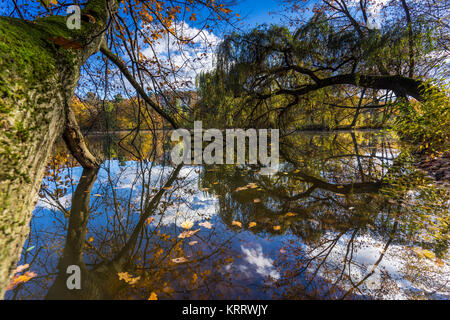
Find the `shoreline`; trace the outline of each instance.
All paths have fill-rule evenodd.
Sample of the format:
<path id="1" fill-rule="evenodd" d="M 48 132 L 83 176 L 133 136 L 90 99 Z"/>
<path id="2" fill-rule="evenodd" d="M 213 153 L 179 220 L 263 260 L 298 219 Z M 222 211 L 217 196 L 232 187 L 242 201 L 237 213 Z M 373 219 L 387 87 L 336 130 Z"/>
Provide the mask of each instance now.
<path id="1" fill-rule="evenodd" d="M 439 185 L 443 185 L 450 188 L 450 150 L 442 153 L 438 153 L 437 156 L 433 154 L 425 154 L 418 156 L 418 159 L 414 166 L 428 175 L 427 176 L 431 178 Z"/>

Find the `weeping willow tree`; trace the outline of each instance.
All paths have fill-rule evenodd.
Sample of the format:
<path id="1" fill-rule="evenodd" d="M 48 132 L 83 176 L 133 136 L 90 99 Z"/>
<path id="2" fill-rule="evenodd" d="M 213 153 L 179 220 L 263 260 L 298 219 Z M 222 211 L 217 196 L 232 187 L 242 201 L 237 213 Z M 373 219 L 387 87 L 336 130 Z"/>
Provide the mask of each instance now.
<path id="1" fill-rule="evenodd" d="M 424 101 L 424 94 L 429 85 L 424 80 L 429 68 L 427 58 L 435 49 L 435 39 L 427 23 L 419 19 L 414 22 L 414 34 L 409 33 L 402 21 L 394 21 L 380 29 L 343 27 L 322 13 L 317 13 L 305 24 L 292 31 L 288 27 L 263 25 L 247 33 L 234 33 L 226 37 L 219 47 L 217 53 L 217 69 L 210 73 L 202 75 L 198 80 L 198 84 L 203 106 L 210 109 L 217 105 L 224 109 L 234 109 L 233 118 L 257 126 L 312 126 L 322 128 L 350 127 L 363 126 L 368 119 L 372 125 L 384 125 L 391 117 L 398 102 L 412 99 Z M 414 66 L 410 61 L 410 45 L 414 46 Z"/>

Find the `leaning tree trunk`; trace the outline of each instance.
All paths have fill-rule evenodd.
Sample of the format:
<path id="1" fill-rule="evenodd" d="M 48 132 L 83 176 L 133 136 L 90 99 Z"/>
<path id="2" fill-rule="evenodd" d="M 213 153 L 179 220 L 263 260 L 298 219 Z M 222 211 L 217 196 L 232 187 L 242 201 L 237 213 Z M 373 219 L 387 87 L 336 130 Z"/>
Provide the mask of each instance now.
<path id="1" fill-rule="evenodd" d="M 39 19 L 32 22 L 11 18 L 0 17 L 0 298 L 2 298 L 21 254 L 21 250 L 28 233 L 29 223 L 49 156 L 56 138 L 61 136 L 66 127 L 69 104 L 78 81 L 81 66 L 89 56 L 98 51 L 109 16 L 106 9 L 107 1 L 110 9 L 115 0 L 90 0 L 81 13 L 94 17 L 94 21 L 82 23 L 80 30 L 69 30 L 66 25 L 66 17 L 56 16 Z M 65 140 L 69 136 L 79 139 L 75 134 L 65 134 Z"/>

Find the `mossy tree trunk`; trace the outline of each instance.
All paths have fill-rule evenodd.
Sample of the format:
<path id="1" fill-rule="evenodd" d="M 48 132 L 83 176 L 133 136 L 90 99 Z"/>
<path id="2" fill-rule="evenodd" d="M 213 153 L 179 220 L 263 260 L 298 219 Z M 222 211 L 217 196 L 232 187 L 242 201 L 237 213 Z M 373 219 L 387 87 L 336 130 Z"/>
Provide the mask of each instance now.
<path id="1" fill-rule="evenodd" d="M 89 56 L 98 51 L 109 17 L 108 8 L 114 8 L 116 0 L 90 0 L 81 13 L 95 17 L 95 22 L 82 22 L 80 30 L 69 30 L 66 25 L 66 17 L 54 16 L 40 19 L 30 22 L 12 18 L 0 17 L 0 298 L 2 298 L 21 254 L 21 250 L 27 236 L 32 211 L 35 205 L 46 165 L 55 140 L 64 133 L 65 140 L 77 139 L 76 147 L 85 148 L 82 138 L 76 134 L 77 126 L 71 122 L 69 105 L 78 81 L 81 67 Z M 83 166 L 94 166 L 98 164 L 91 157 L 91 163 Z M 61 38 L 68 44 L 61 45 Z M 78 158 L 75 153 L 76 158 L 84 159 L 82 153 Z"/>

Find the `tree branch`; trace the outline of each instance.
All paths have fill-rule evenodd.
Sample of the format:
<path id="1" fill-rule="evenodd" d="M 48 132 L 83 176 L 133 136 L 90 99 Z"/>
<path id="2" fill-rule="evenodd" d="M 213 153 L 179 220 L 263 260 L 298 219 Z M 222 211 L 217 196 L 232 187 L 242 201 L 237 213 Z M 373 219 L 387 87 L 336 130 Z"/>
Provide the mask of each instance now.
<path id="1" fill-rule="evenodd" d="M 153 101 L 149 97 L 131 74 L 128 69 L 126 65 L 121 61 L 119 57 L 112 52 L 106 45 L 106 44 L 103 40 L 100 47 L 100 51 L 112 62 L 118 67 L 121 72 L 130 83 L 135 89 L 142 98 L 148 104 L 161 116 L 170 123 L 173 128 L 176 129 L 179 127 L 175 120 L 163 110 Z"/>
<path id="2" fill-rule="evenodd" d="M 418 80 L 401 76 L 379 75 L 369 75 L 347 74 L 321 79 L 318 83 L 307 85 L 294 89 L 281 89 L 272 93 L 259 96 L 264 99 L 273 96 L 287 94 L 287 95 L 300 96 L 327 87 L 337 85 L 351 85 L 373 89 L 391 90 L 399 94 L 403 94 L 411 96 L 420 101 L 424 101 L 424 88 L 420 88 L 424 83 L 420 80 Z"/>
<path id="3" fill-rule="evenodd" d="M 84 169 L 92 169 L 100 167 L 100 160 L 95 157 L 89 150 L 86 144 L 82 133 L 79 127 L 74 113 L 70 106 L 67 106 L 66 125 L 63 134 L 63 138 L 68 148 L 71 153 L 76 159 Z"/>

